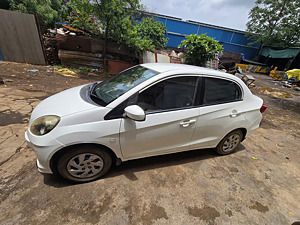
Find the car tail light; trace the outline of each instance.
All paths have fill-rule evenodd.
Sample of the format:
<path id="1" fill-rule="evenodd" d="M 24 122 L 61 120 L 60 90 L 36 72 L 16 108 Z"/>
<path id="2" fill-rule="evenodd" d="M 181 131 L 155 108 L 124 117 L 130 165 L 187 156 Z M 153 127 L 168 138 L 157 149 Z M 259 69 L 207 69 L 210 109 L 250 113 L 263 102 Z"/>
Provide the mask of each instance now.
<path id="1" fill-rule="evenodd" d="M 263 104 L 260 109 L 260 112 L 263 113 L 266 111 L 267 107 L 267 106 Z"/>

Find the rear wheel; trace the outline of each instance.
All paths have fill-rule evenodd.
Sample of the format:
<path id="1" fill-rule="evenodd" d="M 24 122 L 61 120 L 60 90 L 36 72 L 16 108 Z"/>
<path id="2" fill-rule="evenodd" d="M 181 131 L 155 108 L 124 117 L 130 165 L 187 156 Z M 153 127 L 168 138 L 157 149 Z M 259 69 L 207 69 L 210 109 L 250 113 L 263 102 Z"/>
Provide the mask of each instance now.
<path id="1" fill-rule="evenodd" d="M 102 149 L 99 149 L 97 146 L 88 145 L 84 146 L 75 146 L 68 151 L 63 155 L 61 157 L 58 161 L 57 169 L 60 175 L 66 179 L 73 182 L 79 182 L 77 183 L 88 182 L 97 179 L 105 175 L 110 168 L 112 163 L 112 159 L 109 153 Z"/>
<path id="2" fill-rule="evenodd" d="M 243 134 L 241 130 L 234 130 L 224 137 L 218 145 L 216 149 L 217 153 L 221 155 L 226 155 L 231 153 L 235 151 L 237 146 L 238 146 L 241 141 L 243 137 Z"/>

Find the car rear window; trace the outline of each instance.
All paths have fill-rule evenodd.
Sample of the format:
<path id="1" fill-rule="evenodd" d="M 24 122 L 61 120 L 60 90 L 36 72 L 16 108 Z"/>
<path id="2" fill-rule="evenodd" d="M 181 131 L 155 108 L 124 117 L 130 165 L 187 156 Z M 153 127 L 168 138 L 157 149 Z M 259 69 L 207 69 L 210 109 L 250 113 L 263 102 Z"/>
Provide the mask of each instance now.
<path id="1" fill-rule="evenodd" d="M 240 88 L 235 82 L 223 79 L 215 78 L 205 78 L 205 88 L 204 95 L 203 104 L 216 104 L 229 102 L 241 100 L 242 98 L 242 92 Z"/>

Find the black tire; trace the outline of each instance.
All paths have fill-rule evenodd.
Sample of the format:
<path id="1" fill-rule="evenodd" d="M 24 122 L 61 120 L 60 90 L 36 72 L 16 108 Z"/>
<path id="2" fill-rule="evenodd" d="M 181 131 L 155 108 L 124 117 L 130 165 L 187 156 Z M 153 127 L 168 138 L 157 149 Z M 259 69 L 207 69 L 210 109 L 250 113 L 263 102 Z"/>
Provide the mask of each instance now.
<path id="1" fill-rule="evenodd" d="M 98 179 L 106 174 L 110 168 L 112 164 L 112 158 L 110 154 L 106 151 L 96 146 L 90 145 L 84 145 L 80 146 L 76 146 L 72 147 L 64 154 L 58 159 L 57 169 L 60 175 L 64 178 L 72 182 L 80 183 L 89 182 Z"/>
<path id="2" fill-rule="evenodd" d="M 243 136 L 243 134 L 241 130 L 234 130 L 225 136 L 221 141 L 216 148 L 217 153 L 220 155 L 226 155 L 234 152 L 242 140 Z"/>

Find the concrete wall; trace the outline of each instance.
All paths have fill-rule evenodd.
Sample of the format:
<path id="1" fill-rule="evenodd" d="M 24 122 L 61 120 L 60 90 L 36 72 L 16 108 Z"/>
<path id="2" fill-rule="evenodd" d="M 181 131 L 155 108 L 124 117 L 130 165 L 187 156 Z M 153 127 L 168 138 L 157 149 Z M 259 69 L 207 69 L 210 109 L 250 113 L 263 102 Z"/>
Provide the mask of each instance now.
<path id="1" fill-rule="evenodd" d="M 155 53 L 147 51 L 144 51 L 143 54 L 143 63 L 154 63 L 156 62 L 155 57 Z"/>
<path id="2" fill-rule="evenodd" d="M 170 63 L 170 57 L 167 55 L 157 54 L 157 62 L 160 63 Z"/>
<path id="3" fill-rule="evenodd" d="M 160 53 L 155 53 L 147 51 L 144 51 L 143 54 L 143 63 L 170 63 L 171 61 L 170 62 L 170 57 L 168 55 L 158 54 Z"/>
<path id="4" fill-rule="evenodd" d="M 25 63 L 38 64 L 45 65 L 46 63 L 44 54 L 41 42 L 40 35 L 34 15 L 22 13 L 14 11 L 4 10 L 0 9 L 0 50 L 2 57 L 0 57 L 0 60 L 11 61 Z"/>

